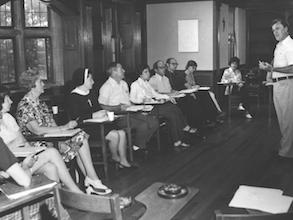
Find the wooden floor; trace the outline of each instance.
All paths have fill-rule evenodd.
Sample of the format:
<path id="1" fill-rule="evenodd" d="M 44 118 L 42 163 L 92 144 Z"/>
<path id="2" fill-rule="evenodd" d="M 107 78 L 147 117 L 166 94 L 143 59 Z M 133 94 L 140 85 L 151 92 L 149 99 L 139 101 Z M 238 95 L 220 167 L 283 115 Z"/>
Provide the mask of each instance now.
<path id="1" fill-rule="evenodd" d="M 126 196 L 132 196 L 134 197 L 154 182 L 168 182 L 180 184 L 185 184 L 199 188 L 200 192 L 197 196 L 193 198 L 189 204 L 176 215 L 173 219 L 184 220 L 208 220 L 212 219 L 213 211 L 222 207 L 229 202 L 238 186 L 242 184 L 280 188 L 288 195 L 293 195 L 293 163 L 289 160 L 284 160 L 277 157 L 277 149 L 279 145 L 280 133 L 276 120 L 274 118 L 269 126 L 267 116 L 261 110 L 252 121 L 236 116 L 232 118 L 231 122 L 227 122 L 207 132 L 207 139 L 204 143 L 196 139 L 193 140 L 194 146 L 189 150 L 179 153 L 174 152 L 165 145 L 163 150 L 159 153 L 154 150 L 146 161 L 140 160 L 140 168 L 132 171 L 125 170 L 119 171 L 111 170 L 109 181 L 105 181 L 114 191 Z"/>

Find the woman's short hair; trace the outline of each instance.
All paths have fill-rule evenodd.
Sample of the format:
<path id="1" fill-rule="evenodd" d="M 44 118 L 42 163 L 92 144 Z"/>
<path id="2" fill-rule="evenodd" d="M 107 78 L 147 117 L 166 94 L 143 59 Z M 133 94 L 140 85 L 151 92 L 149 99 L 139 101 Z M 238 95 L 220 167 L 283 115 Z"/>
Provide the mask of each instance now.
<path id="1" fill-rule="evenodd" d="M 137 73 L 138 77 L 142 75 L 143 70 L 148 69 L 150 72 L 150 68 L 149 65 L 145 64 L 140 64 L 142 65 L 137 66 Z"/>
<path id="2" fill-rule="evenodd" d="M 76 87 L 80 86 L 84 84 L 85 78 L 86 77 L 88 78 L 91 73 L 90 69 L 86 68 L 79 68 L 75 70 L 72 77 L 72 83 L 74 87 Z M 87 77 L 86 74 L 86 70 L 87 72 Z"/>
<path id="3" fill-rule="evenodd" d="M 156 70 L 154 69 L 158 69 L 158 63 L 161 62 L 165 63 L 161 60 L 157 60 L 153 65 L 153 69 Z"/>
<path id="4" fill-rule="evenodd" d="M 37 68 L 29 68 L 29 69 L 21 73 L 19 79 L 19 85 L 24 88 L 28 90 L 30 90 L 35 87 L 35 82 L 40 78 L 40 74 Z"/>
<path id="5" fill-rule="evenodd" d="M 228 63 L 229 67 L 232 63 L 236 63 L 238 67 L 240 64 L 240 59 L 237 57 L 235 56 L 231 58 L 230 59 Z"/>
<path id="6" fill-rule="evenodd" d="M 189 60 L 186 65 L 185 69 L 188 69 L 191 65 L 193 67 L 197 67 L 197 63 L 193 60 Z"/>

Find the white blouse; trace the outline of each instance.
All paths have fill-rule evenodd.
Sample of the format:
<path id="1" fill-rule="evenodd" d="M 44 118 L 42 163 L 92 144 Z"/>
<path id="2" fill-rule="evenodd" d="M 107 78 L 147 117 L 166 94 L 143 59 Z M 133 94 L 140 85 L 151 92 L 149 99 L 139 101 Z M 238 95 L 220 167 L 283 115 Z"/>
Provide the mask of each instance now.
<path id="1" fill-rule="evenodd" d="M 169 96 L 164 94 L 161 94 L 155 91 L 148 81 L 146 81 L 140 78 L 139 77 L 136 81 L 131 84 L 130 98 L 131 102 L 136 103 L 143 103 L 144 99 L 153 99 L 151 98 L 160 99 L 169 99 Z"/>

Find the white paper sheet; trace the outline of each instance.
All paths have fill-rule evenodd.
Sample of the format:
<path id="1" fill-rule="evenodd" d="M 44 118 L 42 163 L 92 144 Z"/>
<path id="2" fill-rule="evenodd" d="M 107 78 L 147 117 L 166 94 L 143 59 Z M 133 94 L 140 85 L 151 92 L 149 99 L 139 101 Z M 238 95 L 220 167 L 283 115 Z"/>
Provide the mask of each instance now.
<path id="1" fill-rule="evenodd" d="M 255 187 L 242 185 L 239 188 L 234 195 L 234 196 L 229 204 L 230 207 L 243 208 L 254 209 L 274 214 L 287 212 L 293 200 L 293 197 L 286 196 L 282 195 L 284 191 L 277 189 L 268 188 L 260 187 Z"/>

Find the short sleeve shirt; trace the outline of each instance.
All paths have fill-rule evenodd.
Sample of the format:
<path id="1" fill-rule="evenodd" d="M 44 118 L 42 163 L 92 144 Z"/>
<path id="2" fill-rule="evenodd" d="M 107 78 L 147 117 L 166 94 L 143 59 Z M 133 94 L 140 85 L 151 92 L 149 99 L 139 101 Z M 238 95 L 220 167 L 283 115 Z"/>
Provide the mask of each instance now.
<path id="1" fill-rule="evenodd" d="M 287 36 L 284 40 L 279 42 L 276 46 L 274 53 L 274 57 L 273 66 L 276 67 L 284 67 L 286 66 L 293 65 L 293 39 L 289 36 Z M 276 72 L 273 72 L 273 78 L 285 76 L 293 75 L 293 74 L 288 74 Z"/>
<path id="2" fill-rule="evenodd" d="M 126 82 L 122 80 L 118 83 L 113 78 L 109 77 L 107 81 L 101 87 L 99 92 L 99 96 L 98 100 L 100 104 L 111 106 L 116 106 L 122 104 L 130 105 L 129 89 L 128 86 Z"/>
<path id="3" fill-rule="evenodd" d="M 10 167 L 17 162 L 18 162 L 16 158 L 8 148 L 1 138 L 0 139 L 0 170 L 5 171 Z"/>
<path id="4" fill-rule="evenodd" d="M 16 139 L 20 130 L 20 129 L 16 121 L 13 116 L 8 113 L 4 113 L 2 117 L 2 120 L 0 124 L 0 136 L 3 140 L 5 144 L 7 144 Z"/>

